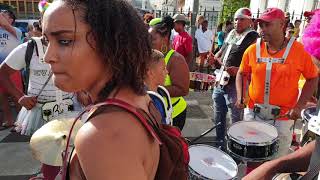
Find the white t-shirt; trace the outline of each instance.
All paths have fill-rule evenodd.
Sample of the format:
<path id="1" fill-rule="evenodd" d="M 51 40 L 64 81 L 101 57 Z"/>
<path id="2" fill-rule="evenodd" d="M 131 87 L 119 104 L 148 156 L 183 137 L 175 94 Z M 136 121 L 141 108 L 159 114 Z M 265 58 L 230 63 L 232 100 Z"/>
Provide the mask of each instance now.
<path id="1" fill-rule="evenodd" d="M 207 29 L 204 33 L 202 29 L 197 29 L 195 33 L 195 37 L 197 40 L 198 49 L 199 53 L 204 53 L 209 52 L 212 46 L 213 31 L 212 33 L 212 31 L 208 29 Z"/>
<path id="2" fill-rule="evenodd" d="M 50 69 L 49 64 L 41 62 L 40 62 L 39 58 L 36 53 L 35 48 L 33 54 L 30 64 L 30 72 L 28 90 L 28 95 L 33 96 L 37 96 L 43 86 L 48 78 L 50 73 Z M 6 64 L 13 69 L 18 70 L 20 70 L 26 67 L 25 58 L 26 51 L 27 47 L 27 43 L 23 43 L 16 48 L 9 54 L 5 60 Z M 53 81 L 51 78 L 38 98 L 39 103 L 40 102 L 45 102 L 56 101 L 57 97 L 58 91 L 62 91 L 55 86 L 54 87 Z M 62 97 L 63 99 L 68 98 L 70 98 L 74 95 L 71 93 L 62 92 Z"/>
<path id="3" fill-rule="evenodd" d="M 22 33 L 18 28 L 14 27 L 16 31 L 16 37 L 1 27 L 0 28 L 0 64 L 1 64 L 11 51 L 18 46 L 21 42 Z"/>

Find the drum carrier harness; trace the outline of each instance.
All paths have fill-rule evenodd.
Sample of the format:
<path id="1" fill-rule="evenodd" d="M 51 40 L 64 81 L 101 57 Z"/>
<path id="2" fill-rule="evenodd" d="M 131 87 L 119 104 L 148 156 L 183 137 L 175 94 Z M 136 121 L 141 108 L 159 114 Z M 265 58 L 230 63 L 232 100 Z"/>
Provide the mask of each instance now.
<path id="1" fill-rule="evenodd" d="M 216 73 L 217 84 L 215 85 L 220 85 L 221 89 L 222 88 L 228 84 L 230 78 L 230 74 L 226 71 L 226 63 L 232 49 L 233 45 L 235 45 L 240 46 L 245 38 L 246 38 L 249 33 L 253 32 L 253 30 L 250 30 L 244 34 L 235 44 L 229 43 L 228 44 L 226 51 L 226 52 L 223 57 L 223 61 L 218 73 Z M 229 35 L 226 40 L 226 42 L 228 42 L 230 38 L 231 35 Z"/>
<path id="2" fill-rule="evenodd" d="M 265 120 L 274 120 L 278 118 L 279 118 L 281 108 L 280 107 L 275 105 L 271 105 L 269 102 L 270 98 L 271 79 L 272 65 L 276 63 L 281 64 L 285 64 L 285 62 L 289 54 L 291 48 L 295 40 L 295 38 L 294 37 L 289 40 L 285 52 L 282 58 L 261 57 L 261 38 L 257 38 L 256 48 L 256 52 L 257 62 L 260 63 L 266 63 L 266 74 L 265 81 L 264 96 L 264 100 L 263 104 L 256 103 L 255 102 L 253 111 L 255 116 L 257 116 L 262 119 Z"/>

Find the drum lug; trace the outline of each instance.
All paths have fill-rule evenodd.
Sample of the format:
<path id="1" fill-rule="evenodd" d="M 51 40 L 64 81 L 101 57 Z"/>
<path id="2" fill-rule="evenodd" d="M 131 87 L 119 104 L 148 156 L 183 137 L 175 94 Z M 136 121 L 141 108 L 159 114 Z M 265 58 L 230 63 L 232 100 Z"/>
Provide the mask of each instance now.
<path id="1" fill-rule="evenodd" d="M 247 157 L 247 144 L 244 148 L 244 157 Z"/>

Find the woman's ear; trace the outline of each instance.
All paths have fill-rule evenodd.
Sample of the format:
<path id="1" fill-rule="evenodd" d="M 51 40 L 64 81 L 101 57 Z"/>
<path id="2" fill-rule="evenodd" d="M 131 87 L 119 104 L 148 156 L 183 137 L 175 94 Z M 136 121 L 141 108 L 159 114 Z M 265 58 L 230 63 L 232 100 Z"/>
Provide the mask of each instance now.
<path id="1" fill-rule="evenodd" d="M 147 68 L 146 74 L 147 76 L 147 78 L 152 78 L 154 73 L 152 71 L 150 68 Z"/>

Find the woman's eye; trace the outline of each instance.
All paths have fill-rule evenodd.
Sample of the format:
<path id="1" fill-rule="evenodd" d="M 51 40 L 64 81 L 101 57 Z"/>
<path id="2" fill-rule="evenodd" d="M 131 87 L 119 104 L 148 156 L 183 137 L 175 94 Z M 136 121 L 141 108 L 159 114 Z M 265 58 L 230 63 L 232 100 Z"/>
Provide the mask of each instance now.
<path id="1" fill-rule="evenodd" d="M 72 42 L 72 40 L 59 40 L 59 43 L 62 45 L 67 46 L 71 44 Z"/>

